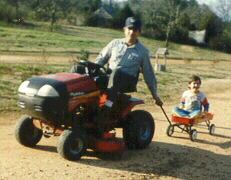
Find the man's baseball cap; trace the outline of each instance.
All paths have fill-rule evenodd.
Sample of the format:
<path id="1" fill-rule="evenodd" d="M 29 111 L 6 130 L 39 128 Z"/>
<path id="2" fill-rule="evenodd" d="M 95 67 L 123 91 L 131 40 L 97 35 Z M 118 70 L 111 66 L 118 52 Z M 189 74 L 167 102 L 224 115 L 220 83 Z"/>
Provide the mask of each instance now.
<path id="1" fill-rule="evenodd" d="M 133 17 L 128 17 L 125 22 L 125 26 L 123 27 L 129 28 L 133 28 L 137 30 L 141 30 L 141 27 L 142 25 L 140 20 Z"/>

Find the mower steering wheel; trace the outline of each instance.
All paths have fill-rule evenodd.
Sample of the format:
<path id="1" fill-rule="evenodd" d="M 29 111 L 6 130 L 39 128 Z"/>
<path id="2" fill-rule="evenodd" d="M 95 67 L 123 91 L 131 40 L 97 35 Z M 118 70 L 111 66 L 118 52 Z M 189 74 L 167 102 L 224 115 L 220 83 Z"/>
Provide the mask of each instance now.
<path id="1" fill-rule="evenodd" d="M 112 73 L 110 72 L 112 71 L 107 70 L 105 67 L 95 63 L 85 60 L 80 60 L 79 63 L 80 64 L 86 67 L 87 67 L 88 71 L 90 76 L 95 76 L 101 73 L 108 74 Z"/>

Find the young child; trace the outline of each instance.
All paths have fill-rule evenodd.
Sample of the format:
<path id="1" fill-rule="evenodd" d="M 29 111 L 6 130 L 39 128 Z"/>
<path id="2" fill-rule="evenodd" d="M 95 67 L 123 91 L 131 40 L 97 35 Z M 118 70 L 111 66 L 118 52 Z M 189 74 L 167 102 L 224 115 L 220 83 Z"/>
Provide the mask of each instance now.
<path id="1" fill-rule="evenodd" d="M 190 82 L 189 80 L 188 86 L 189 90 L 186 90 L 183 94 L 181 99 L 181 103 L 179 107 L 174 108 L 173 113 L 173 114 L 178 116 L 185 117 L 193 118 L 201 114 L 202 111 L 207 112 L 209 111 L 209 104 L 206 96 L 203 92 L 199 91 L 200 86 L 201 84 L 201 80 L 199 76 L 193 75 L 191 78 Z"/>

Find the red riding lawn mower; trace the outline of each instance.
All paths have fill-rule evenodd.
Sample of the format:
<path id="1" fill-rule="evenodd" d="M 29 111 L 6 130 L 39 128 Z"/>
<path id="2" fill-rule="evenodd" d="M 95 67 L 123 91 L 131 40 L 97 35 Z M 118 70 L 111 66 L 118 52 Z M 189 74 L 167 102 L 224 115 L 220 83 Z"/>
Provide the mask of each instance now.
<path id="1" fill-rule="evenodd" d="M 91 149 L 97 152 L 106 153 L 120 153 L 124 151 L 126 147 L 129 149 L 142 149 L 148 146 L 152 140 L 155 128 L 154 121 L 150 113 L 142 110 L 131 111 L 134 106 L 145 103 L 143 101 L 124 94 L 118 94 L 118 101 L 115 110 L 111 113 L 110 120 L 105 123 L 104 132 L 99 135 L 95 118 L 107 99 L 106 88 L 110 71 L 97 64 L 87 61 L 81 60 L 77 65 L 77 73 L 60 73 L 33 77 L 23 82 L 18 89 L 19 100 L 18 104 L 25 113 L 16 124 L 15 135 L 18 142 L 23 145 L 29 147 L 33 147 L 41 140 L 42 136 L 47 137 L 56 136 L 60 135 L 57 150 L 60 155 L 66 159 L 71 160 L 78 160 L 85 153 L 87 149 Z M 122 128 L 123 132 L 123 139 L 116 137 L 115 128 Z"/>

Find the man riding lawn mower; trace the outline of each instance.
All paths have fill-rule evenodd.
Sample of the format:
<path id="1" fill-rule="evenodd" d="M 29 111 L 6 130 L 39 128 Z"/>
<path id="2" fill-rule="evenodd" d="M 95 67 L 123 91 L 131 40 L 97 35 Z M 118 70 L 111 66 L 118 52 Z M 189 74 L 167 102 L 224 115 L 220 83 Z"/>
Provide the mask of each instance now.
<path id="1" fill-rule="evenodd" d="M 31 147 L 36 145 L 40 140 L 42 136 L 49 137 L 52 135 L 61 135 L 57 149 L 60 155 L 69 160 L 78 160 L 85 152 L 87 148 L 100 152 L 107 152 L 111 153 L 122 152 L 127 147 L 130 149 L 141 149 L 150 144 L 154 133 L 155 127 L 154 121 L 150 113 L 142 110 L 131 111 L 134 106 L 138 104 L 144 104 L 143 100 L 137 99 L 124 94 L 135 90 L 140 70 L 142 71 L 145 80 L 155 100 L 157 105 L 162 106 L 162 102 L 157 94 L 156 87 L 156 81 L 149 58 L 148 51 L 137 39 L 141 29 L 140 21 L 131 17 L 126 20 L 124 31 L 125 31 L 125 39 L 114 40 L 105 47 L 97 58 L 96 63 L 85 61 L 80 61 L 77 65 L 72 68 L 72 73 L 62 73 L 33 77 L 22 83 L 19 88 L 19 106 L 25 111 L 27 115 L 22 117 L 17 124 L 15 133 L 17 141 L 23 145 Z M 116 128 L 123 128 L 123 140 L 116 138 L 115 133 L 110 131 Z M 105 69 L 102 65 L 109 63 L 110 70 Z"/>

